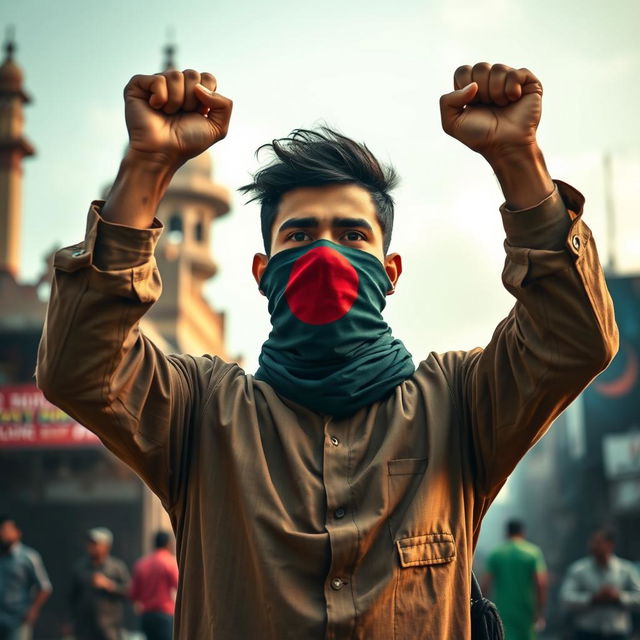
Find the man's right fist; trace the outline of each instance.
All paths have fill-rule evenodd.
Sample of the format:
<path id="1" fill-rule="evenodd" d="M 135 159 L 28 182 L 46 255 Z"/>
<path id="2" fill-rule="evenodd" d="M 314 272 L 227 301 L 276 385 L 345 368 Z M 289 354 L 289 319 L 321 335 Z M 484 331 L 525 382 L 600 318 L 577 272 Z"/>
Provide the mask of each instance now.
<path id="1" fill-rule="evenodd" d="M 152 75 L 134 75 L 124 89 L 125 115 L 129 136 L 129 146 L 131 151 L 177 168 L 189 159 L 203 152 L 209 147 L 226 136 L 232 109 L 232 101 L 216 92 L 217 82 L 213 75 L 189 69 L 182 71 L 172 70 Z"/>

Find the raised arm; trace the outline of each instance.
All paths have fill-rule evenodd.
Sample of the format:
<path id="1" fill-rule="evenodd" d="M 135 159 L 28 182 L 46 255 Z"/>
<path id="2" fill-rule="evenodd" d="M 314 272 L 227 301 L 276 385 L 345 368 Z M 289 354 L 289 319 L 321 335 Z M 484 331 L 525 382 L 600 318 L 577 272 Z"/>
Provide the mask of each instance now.
<path id="1" fill-rule="evenodd" d="M 454 395 L 461 408 L 464 427 L 472 440 L 477 493 L 486 500 L 478 502 L 476 515 L 480 517 L 520 458 L 542 435 L 551 422 L 610 361 L 617 351 L 618 336 L 611 302 L 590 231 L 581 219 L 584 199 L 574 188 L 549 177 L 535 135 L 541 114 L 542 84 L 529 70 L 483 63 L 458 68 L 454 77 L 455 90 L 440 99 L 443 130 L 486 158 L 498 177 L 506 200 L 501 211 L 506 234 L 503 284 L 517 300 L 509 316 L 499 324 L 487 348 L 450 356 L 444 364 L 450 373 Z"/>
<path id="2" fill-rule="evenodd" d="M 216 92 L 217 82 L 211 74 L 188 69 L 184 71 L 167 71 L 161 74 L 133 76 L 124 90 L 125 116 L 129 137 L 128 149 L 108 198 L 101 212 L 102 218 L 108 222 L 145 229 L 152 227 L 156 210 L 175 171 L 189 159 L 198 155 L 226 136 L 232 107 L 231 101 Z"/>
<path id="3" fill-rule="evenodd" d="M 152 253 L 162 226 L 153 216 L 171 178 L 179 166 L 225 136 L 231 112 L 231 101 L 215 93 L 216 82 L 212 75 L 190 71 L 134 76 L 124 90 L 126 121 L 131 141 L 106 204 L 97 200 L 90 207 L 84 241 L 56 252 L 50 302 L 38 356 L 37 383 L 47 398 L 98 435 L 106 446 L 136 471 L 168 506 L 173 500 L 184 467 L 183 446 L 186 431 L 196 418 L 199 399 L 229 365 L 214 358 L 193 358 L 186 356 L 165 356 L 139 329 L 139 320 L 161 293 L 161 282 Z"/>
<path id="4" fill-rule="evenodd" d="M 442 128 L 450 135 L 484 157 L 492 167 L 500 183 L 509 210 L 521 210 L 534 207 L 554 192 L 554 184 L 546 168 L 542 154 L 537 144 L 536 133 L 541 116 L 542 84 L 528 69 L 514 69 L 501 64 L 478 63 L 472 67 L 467 65 L 458 68 L 454 75 L 454 85 L 456 90 L 440 97 Z"/>

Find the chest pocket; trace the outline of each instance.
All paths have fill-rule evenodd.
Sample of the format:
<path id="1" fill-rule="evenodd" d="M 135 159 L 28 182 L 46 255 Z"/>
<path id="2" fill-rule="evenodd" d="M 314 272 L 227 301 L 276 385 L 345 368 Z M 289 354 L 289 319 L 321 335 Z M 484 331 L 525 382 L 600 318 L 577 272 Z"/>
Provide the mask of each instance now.
<path id="1" fill-rule="evenodd" d="M 388 519 L 391 535 L 394 540 L 404 520 L 405 514 L 412 504 L 426 471 L 428 462 L 428 458 L 405 458 L 388 461 Z"/>

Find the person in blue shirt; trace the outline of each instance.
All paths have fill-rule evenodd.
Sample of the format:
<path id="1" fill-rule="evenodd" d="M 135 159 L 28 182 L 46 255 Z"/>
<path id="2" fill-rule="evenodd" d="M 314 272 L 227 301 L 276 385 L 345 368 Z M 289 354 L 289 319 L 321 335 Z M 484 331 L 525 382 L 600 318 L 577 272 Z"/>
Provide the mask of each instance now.
<path id="1" fill-rule="evenodd" d="M 22 532 L 11 517 L 0 514 L 0 640 L 30 640 L 33 628 L 38 617 L 42 606 L 52 592 L 51 584 L 41 558 L 37 551 L 21 543 Z"/>

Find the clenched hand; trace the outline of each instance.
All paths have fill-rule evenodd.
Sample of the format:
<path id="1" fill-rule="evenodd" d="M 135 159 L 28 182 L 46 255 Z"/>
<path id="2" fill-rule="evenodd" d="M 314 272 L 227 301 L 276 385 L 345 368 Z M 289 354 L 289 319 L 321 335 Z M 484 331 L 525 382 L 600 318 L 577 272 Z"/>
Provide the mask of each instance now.
<path id="1" fill-rule="evenodd" d="M 500 64 L 491 65 L 484 62 L 472 66 L 467 65 L 459 67 L 454 74 L 454 91 L 441 97 L 440 102 L 442 124 L 444 131 L 484 157 L 491 162 L 535 145 L 537 128 L 541 117 L 542 85 L 536 76 L 526 68 L 516 69 Z"/>
<path id="2" fill-rule="evenodd" d="M 216 92 L 217 84 L 215 77 L 209 73 L 201 73 L 192 69 L 182 71 L 172 70 L 152 75 L 134 75 L 124 89 L 125 115 L 129 135 L 131 151 L 176 167 L 204 151 L 209 147 L 226 136 L 232 109 L 232 101 Z"/>

